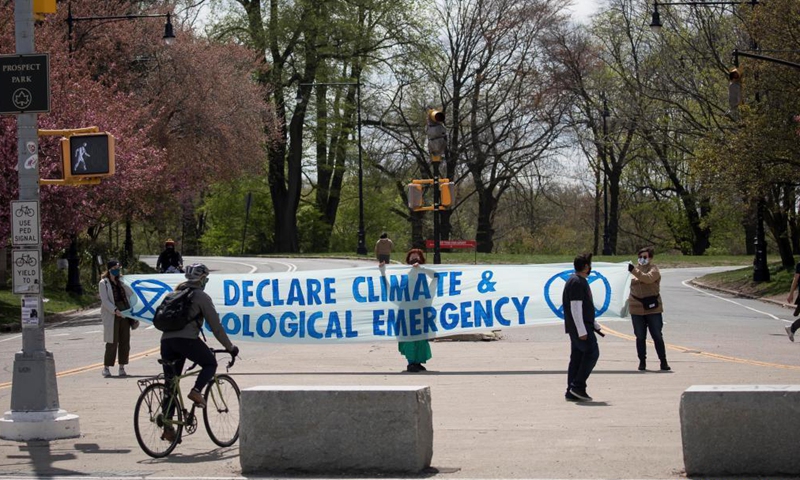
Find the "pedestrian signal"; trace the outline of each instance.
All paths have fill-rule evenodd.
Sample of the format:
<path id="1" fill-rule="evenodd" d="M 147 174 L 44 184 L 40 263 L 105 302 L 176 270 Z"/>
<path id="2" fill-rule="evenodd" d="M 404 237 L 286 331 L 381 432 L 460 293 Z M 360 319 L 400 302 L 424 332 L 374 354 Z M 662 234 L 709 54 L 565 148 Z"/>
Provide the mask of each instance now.
<path id="1" fill-rule="evenodd" d="M 417 184 L 412 183 L 407 185 L 407 191 L 408 207 L 413 210 L 420 208 L 424 205 L 423 194 L 423 185 Z"/>
<path id="2" fill-rule="evenodd" d="M 98 178 L 110 176 L 115 173 L 115 159 L 114 155 L 115 137 L 108 133 L 74 134 L 61 140 L 64 180 L 68 182 L 72 179 L 78 180 L 92 178 Z"/>
<path id="3" fill-rule="evenodd" d="M 447 181 L 449 179 L 443 179 L 440 182 L 440 205 L 443 207 L 452 208 L 455 203 L 456 194 L 455 183 Z"/>

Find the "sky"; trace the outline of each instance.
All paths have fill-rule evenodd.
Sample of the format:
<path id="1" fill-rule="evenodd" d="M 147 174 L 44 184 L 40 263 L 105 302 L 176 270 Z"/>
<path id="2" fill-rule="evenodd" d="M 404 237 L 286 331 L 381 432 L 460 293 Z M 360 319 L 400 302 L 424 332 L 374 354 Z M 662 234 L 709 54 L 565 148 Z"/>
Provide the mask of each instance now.
<path id="1" fill-rule="evenodd" d="M 598 10 L 602 0 L 573 0 L 573 5 L 571 9 L 574 13 L 575 19 L 582 23 L 588 23 L 589 16 Z"/>

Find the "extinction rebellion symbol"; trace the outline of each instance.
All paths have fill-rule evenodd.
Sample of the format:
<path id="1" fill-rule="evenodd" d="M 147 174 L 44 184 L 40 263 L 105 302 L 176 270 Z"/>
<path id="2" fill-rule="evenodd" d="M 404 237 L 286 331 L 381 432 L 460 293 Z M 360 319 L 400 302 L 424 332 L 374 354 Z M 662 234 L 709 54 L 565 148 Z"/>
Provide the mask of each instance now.
<path id="1" fill-rule="evenodd" d="M 569 277 L 574 273 L 574 270 L 566 270 L 551 277 L 546 283 L 544 289 L 544 297 L 547 304 L 554 314 L 564 320 L 564 311 L 561 296 L 564 285 Z M 593 298 L 595 299 L 595 316 L 599 317 L 609 309 L 611 298 L 611 287 L 607 278 L 598 272 L 593 270 L 587 279 L 592 291 Z M 602 305 L 598 308 L 598 304 L 597 299 L 603 298 Z M 553 299 L 553 293 L 556 297 L 555 302 Z"/>

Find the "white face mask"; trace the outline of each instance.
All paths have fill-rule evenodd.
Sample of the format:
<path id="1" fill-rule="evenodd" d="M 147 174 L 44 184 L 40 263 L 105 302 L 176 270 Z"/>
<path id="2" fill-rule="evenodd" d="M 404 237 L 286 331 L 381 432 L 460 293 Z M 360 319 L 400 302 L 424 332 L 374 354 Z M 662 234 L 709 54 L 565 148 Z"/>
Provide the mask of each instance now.
<path id="1" fill-rule="evenodd" d="M 649 258 L 638 258 L 638 264 L 641 265 L 647 265 L 649 262 Z"/>

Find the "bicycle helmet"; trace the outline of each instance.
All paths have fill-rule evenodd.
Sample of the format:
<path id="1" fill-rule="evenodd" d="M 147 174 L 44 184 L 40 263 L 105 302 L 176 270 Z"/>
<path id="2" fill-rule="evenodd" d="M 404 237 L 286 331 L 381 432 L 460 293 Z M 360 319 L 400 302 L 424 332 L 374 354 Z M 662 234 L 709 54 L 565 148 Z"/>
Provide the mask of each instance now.
<path id="1" fill-rule="evenodd" d="M 175 243 L 173 239 L 168 239 L 165 241 L 165 245 L 169 246 L 170 245 L 174 245 Z"/>
<path id="2" fill-rule="evenodd" d="M 205 265 L 200 263 L 196 263 L 186 267 L 185 272 L 185 277 L 188 281 L 195 282 L 201 281 L 201 280 L 209 275 L 210 271 Z"/>

